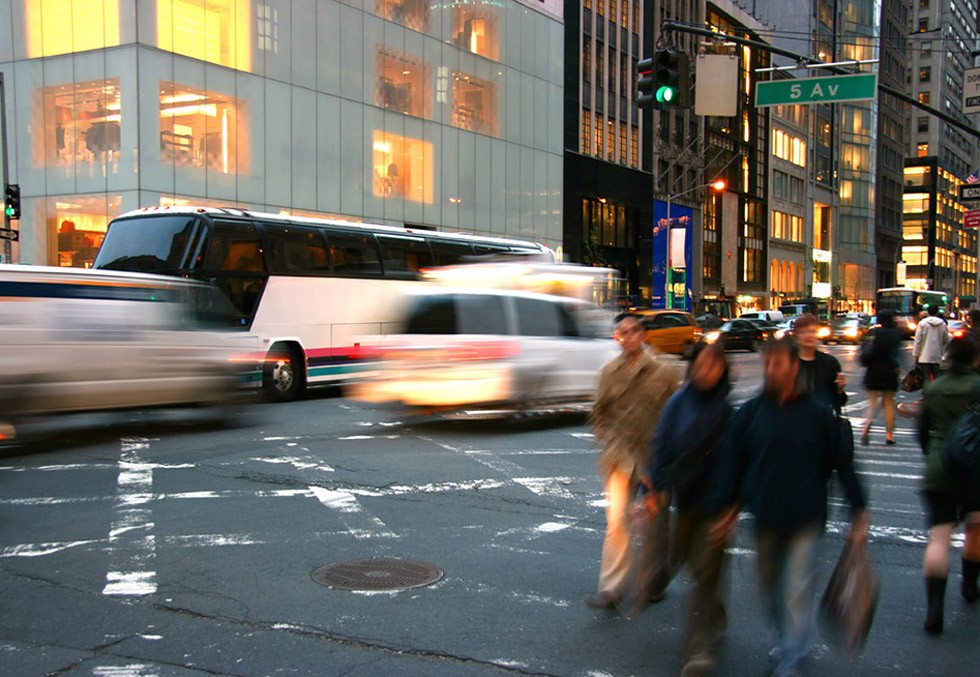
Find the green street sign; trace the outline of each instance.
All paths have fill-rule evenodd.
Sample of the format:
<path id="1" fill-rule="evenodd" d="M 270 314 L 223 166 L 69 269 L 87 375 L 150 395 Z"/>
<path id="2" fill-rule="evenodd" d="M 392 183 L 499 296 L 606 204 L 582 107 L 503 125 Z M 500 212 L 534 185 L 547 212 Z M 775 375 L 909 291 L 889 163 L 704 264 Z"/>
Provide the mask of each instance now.
<path id="1" fill-rule="evenodd" d="M 877 73 L 861 73 L 858 74 L 756 82 L 756 107 L 766 107 L 770 106 L 871 100 L 877 96 Z"/>

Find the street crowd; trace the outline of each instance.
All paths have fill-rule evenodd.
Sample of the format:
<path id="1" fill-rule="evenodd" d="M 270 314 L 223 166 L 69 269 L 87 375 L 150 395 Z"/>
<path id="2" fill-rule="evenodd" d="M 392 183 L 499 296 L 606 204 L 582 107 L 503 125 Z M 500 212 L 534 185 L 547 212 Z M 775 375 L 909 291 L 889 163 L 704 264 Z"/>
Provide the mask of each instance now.
<path id="1" fill-rule="evenodd" d="M 683 677 L 709 674 L 716 668 L 727 622 L 725 602 L 726 549 L 743 511 L 752 517 L 760 593 L 777 640 L 770 654 L 773 675 L 792 675 L 810 652 L 814 635 L 817 549 L 827 521 L 829 480 L 835 473 L 852 512 L 844 550 L 866 555 L 869 521 L 867 494 L 854 468 L 855 433 L 841 411 L 847 400 L 846 378 L 836 357 L 818 350 L 818 318 L 806 314 L 795 322 L 792 336 L 767 341 L 763 351 L 764 385 L 760 393 L 735 410 L 729 402 L 730 380 L 726 354 L 721 343 L 696 345 L 683 382 L 675 364 L 659 358 L 645 346 L 645 330 L 638 316 L 625 315 L 614 330 L 622 352 L 604 367 L 592 415 L 595 436 L 602 448 L 599 465 L 608 502 L 597 592 L 585 598 L 588 606 L 633 617 L 648 604 L 662 600 L 673 577 L 686 566 L 693 581 L 683 653 Z M 915 370 L 925 383 L 917 417 L 926 467 L 921 488 L 929 536 L 923 563 L 926 596 L 925 633 L 941 634 L 952 534 L 959 521 L 965 524 L 960 593 L 969 604 L 978 600 L 977 580 L 980 573 L 980 479 L 975 466 L 952 437 L 979 438 L 978 417 L 968 418 L 980 403 L 980 311 L 971 312 L 972 334 L 954 340 L 934 307 L 918 325 L 913 352 Z M 895 394 L 901 385 L 900 333 L 891 314 L 882 310 L 875 335 L 858 350 L 868 396 L 868 414 L 859 436 L 861 445 L 870 445 L 871 425 L 879 409 L 884 409 L 887 445 L 894 444 Z"/>

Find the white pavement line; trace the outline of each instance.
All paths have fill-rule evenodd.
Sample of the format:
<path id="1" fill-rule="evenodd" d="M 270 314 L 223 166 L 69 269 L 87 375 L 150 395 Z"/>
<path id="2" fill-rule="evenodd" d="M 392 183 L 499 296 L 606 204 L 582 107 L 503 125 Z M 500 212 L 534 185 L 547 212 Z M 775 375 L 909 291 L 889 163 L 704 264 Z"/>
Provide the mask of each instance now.
<path id="1" fill-rule="evenodd" d="M 22 544 L 0 548 L 0 558 L 25 557 L 36 557 L 43 556 L 59 552 L 83 545 L 88 545 L 96 543 L 103 543 L 104 539 L 96 539 L 92 540 L 85 540 L 65 542 L 51 542 L 28 544 Z"/>
<path id="2" fill-rule="evenodd" d="M 380 519 L 364 510 L 357 498 L 351 491 L 332 489 L 314 486 L 310 486 L 309 490 L 323 505 L 338 513 L 342 522 L 349 533 L 358 539 L 383 538 L 397 539 L 398 535 L 391 531 Z"/>
<path id="3" fill-rule="evenodd" d="M 122 666 L 97 666 L 92 668 L 92 675 L 95 677 L 158 677 L 158 674 L 153 666 L 142 664 L 131 664 Z"/>
<path id="4" fill-rule="evenodd" d="M 573 437 L 579 439 L 586 439 L 590 440 L 595 438 L 595 435 L 593 433 L 583 432 L 574 432 L 569 434 Z"/>
<path id="5" fill-rule="evenodd" d="M 152 500 L 153 464 L 142 463 L 139 452 L 150 447 L 146 438 L 122 438 L 117 484 L 117 506 L 109 533 L 108 556 L 110 567 L 107 573 L 103 594 L 117 596 L 142 596 L 156 593 L 156 575 L 153 565 L 156 556 L 151 507 L 144 507 Z"/>
<path id="6" fill-rule="evenodd" d="M 280 464 L 289 465 L 298 470 L 306 470 L 313 469 L 325 472 L 335 472 L 335 469 L 325 464 L 321 463 L 319 459 L 311 455 L 305 456 L 296 456 L 294 457 L 288 456 L 254 457 L 249 460 L 271 464 Z"/>
<path id="7" fill-rule="evenodd" d="M 567 477 L 516 477 L 512 480 L 525 487 L 533 493 L 539 496 L 545 496 L 566 499 L 575 499 L 575 495 L 565 488 L 565 485 L 571 484 L 577 478 Z"/>

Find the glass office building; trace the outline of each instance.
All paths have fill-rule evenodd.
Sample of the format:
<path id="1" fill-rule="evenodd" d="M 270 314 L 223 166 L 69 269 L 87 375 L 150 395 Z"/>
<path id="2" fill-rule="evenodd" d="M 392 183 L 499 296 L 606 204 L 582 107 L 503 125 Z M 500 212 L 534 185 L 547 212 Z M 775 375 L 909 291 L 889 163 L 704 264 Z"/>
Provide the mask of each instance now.
<path id="1" fill-rule="evenodd" d="M 121 212 L 143 206 L 182 204 L 224 206 L 526 238 L 558 247 L 562 238 L 563 4 L 555 0 L 69 0 L 0 0 L 0 69 L 6 77 L 12 182 L 20 183 L 23 205 L 17 261 L 68 266 L 90 265 L 109 220 Z"/>

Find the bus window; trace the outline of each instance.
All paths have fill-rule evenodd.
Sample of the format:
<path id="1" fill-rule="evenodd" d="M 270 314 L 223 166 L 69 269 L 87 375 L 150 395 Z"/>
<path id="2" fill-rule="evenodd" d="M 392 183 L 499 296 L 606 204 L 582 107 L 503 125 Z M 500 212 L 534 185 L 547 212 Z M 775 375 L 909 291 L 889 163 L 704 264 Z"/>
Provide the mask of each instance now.
<path id="1" fill-rule="evenodd" d="M 432 258 L 427 242 L 420 238 L 413 238 L 379 235 L 378 239 L 383 255 L 383 267 L 386 275 L 404 276 L 404 274 L 417 275 L 421 268 L 432 266 Z"/>
<path id="2" fill-rule="evenodd" d="M 479 256 L 485 256 L 506 254 L 510 253 L 510 248 L 506 246 L 484 245 L 479 244 L 474 246 L 475 253 Z"/>
<path id="3" fill-rule="evenodd" d="M 430 245 L 433 256 L 433 262 L 435 266 L 445 266 L 460 264 L 465 258 L 473 256 L 473 249 L 468 243 L 456 242 L 447 242 L 432 240 Z"/>
<path id="4" fill-rule="evenodd" d="M 213 282 L 227 297 L 238 314 L 236 324 L 240 327 L 248 327 L 255 310 L 258 299 L 265 284 L 265 266 L 259 232 L 252 223 L 216 221 L 214 225 L 209 249 L 205 261 L 205 268 L 209 276 L 213 276 Z"/>
<path id="5" fill-rule="evenodd" d="M 379 276 L 381 272 L 380 258 L 376 238 L 372 235 L 365 235 L 343 231 L 328 231 L 327 237 L 335 274 L 350 276 Z"/>
<path id="6" fill-rule="evenodd" d="M 266 237 L 270 273 L 289 275 L 316 274 L 329 274 L 330 268 L 326 245 L 318 229 L 289 225 L 263 224 Z"/>
<path id="7" fill-rule="evenodd" d="M 197 217 L 184 215 L 129 218 L 112 223 L 93 265 L 100 269 L 156 273 L 175 273 L 190 266 L 186 259 L 188 255 L 188 244 L 195 239 L 194 235 L 200 223 Z"/>

